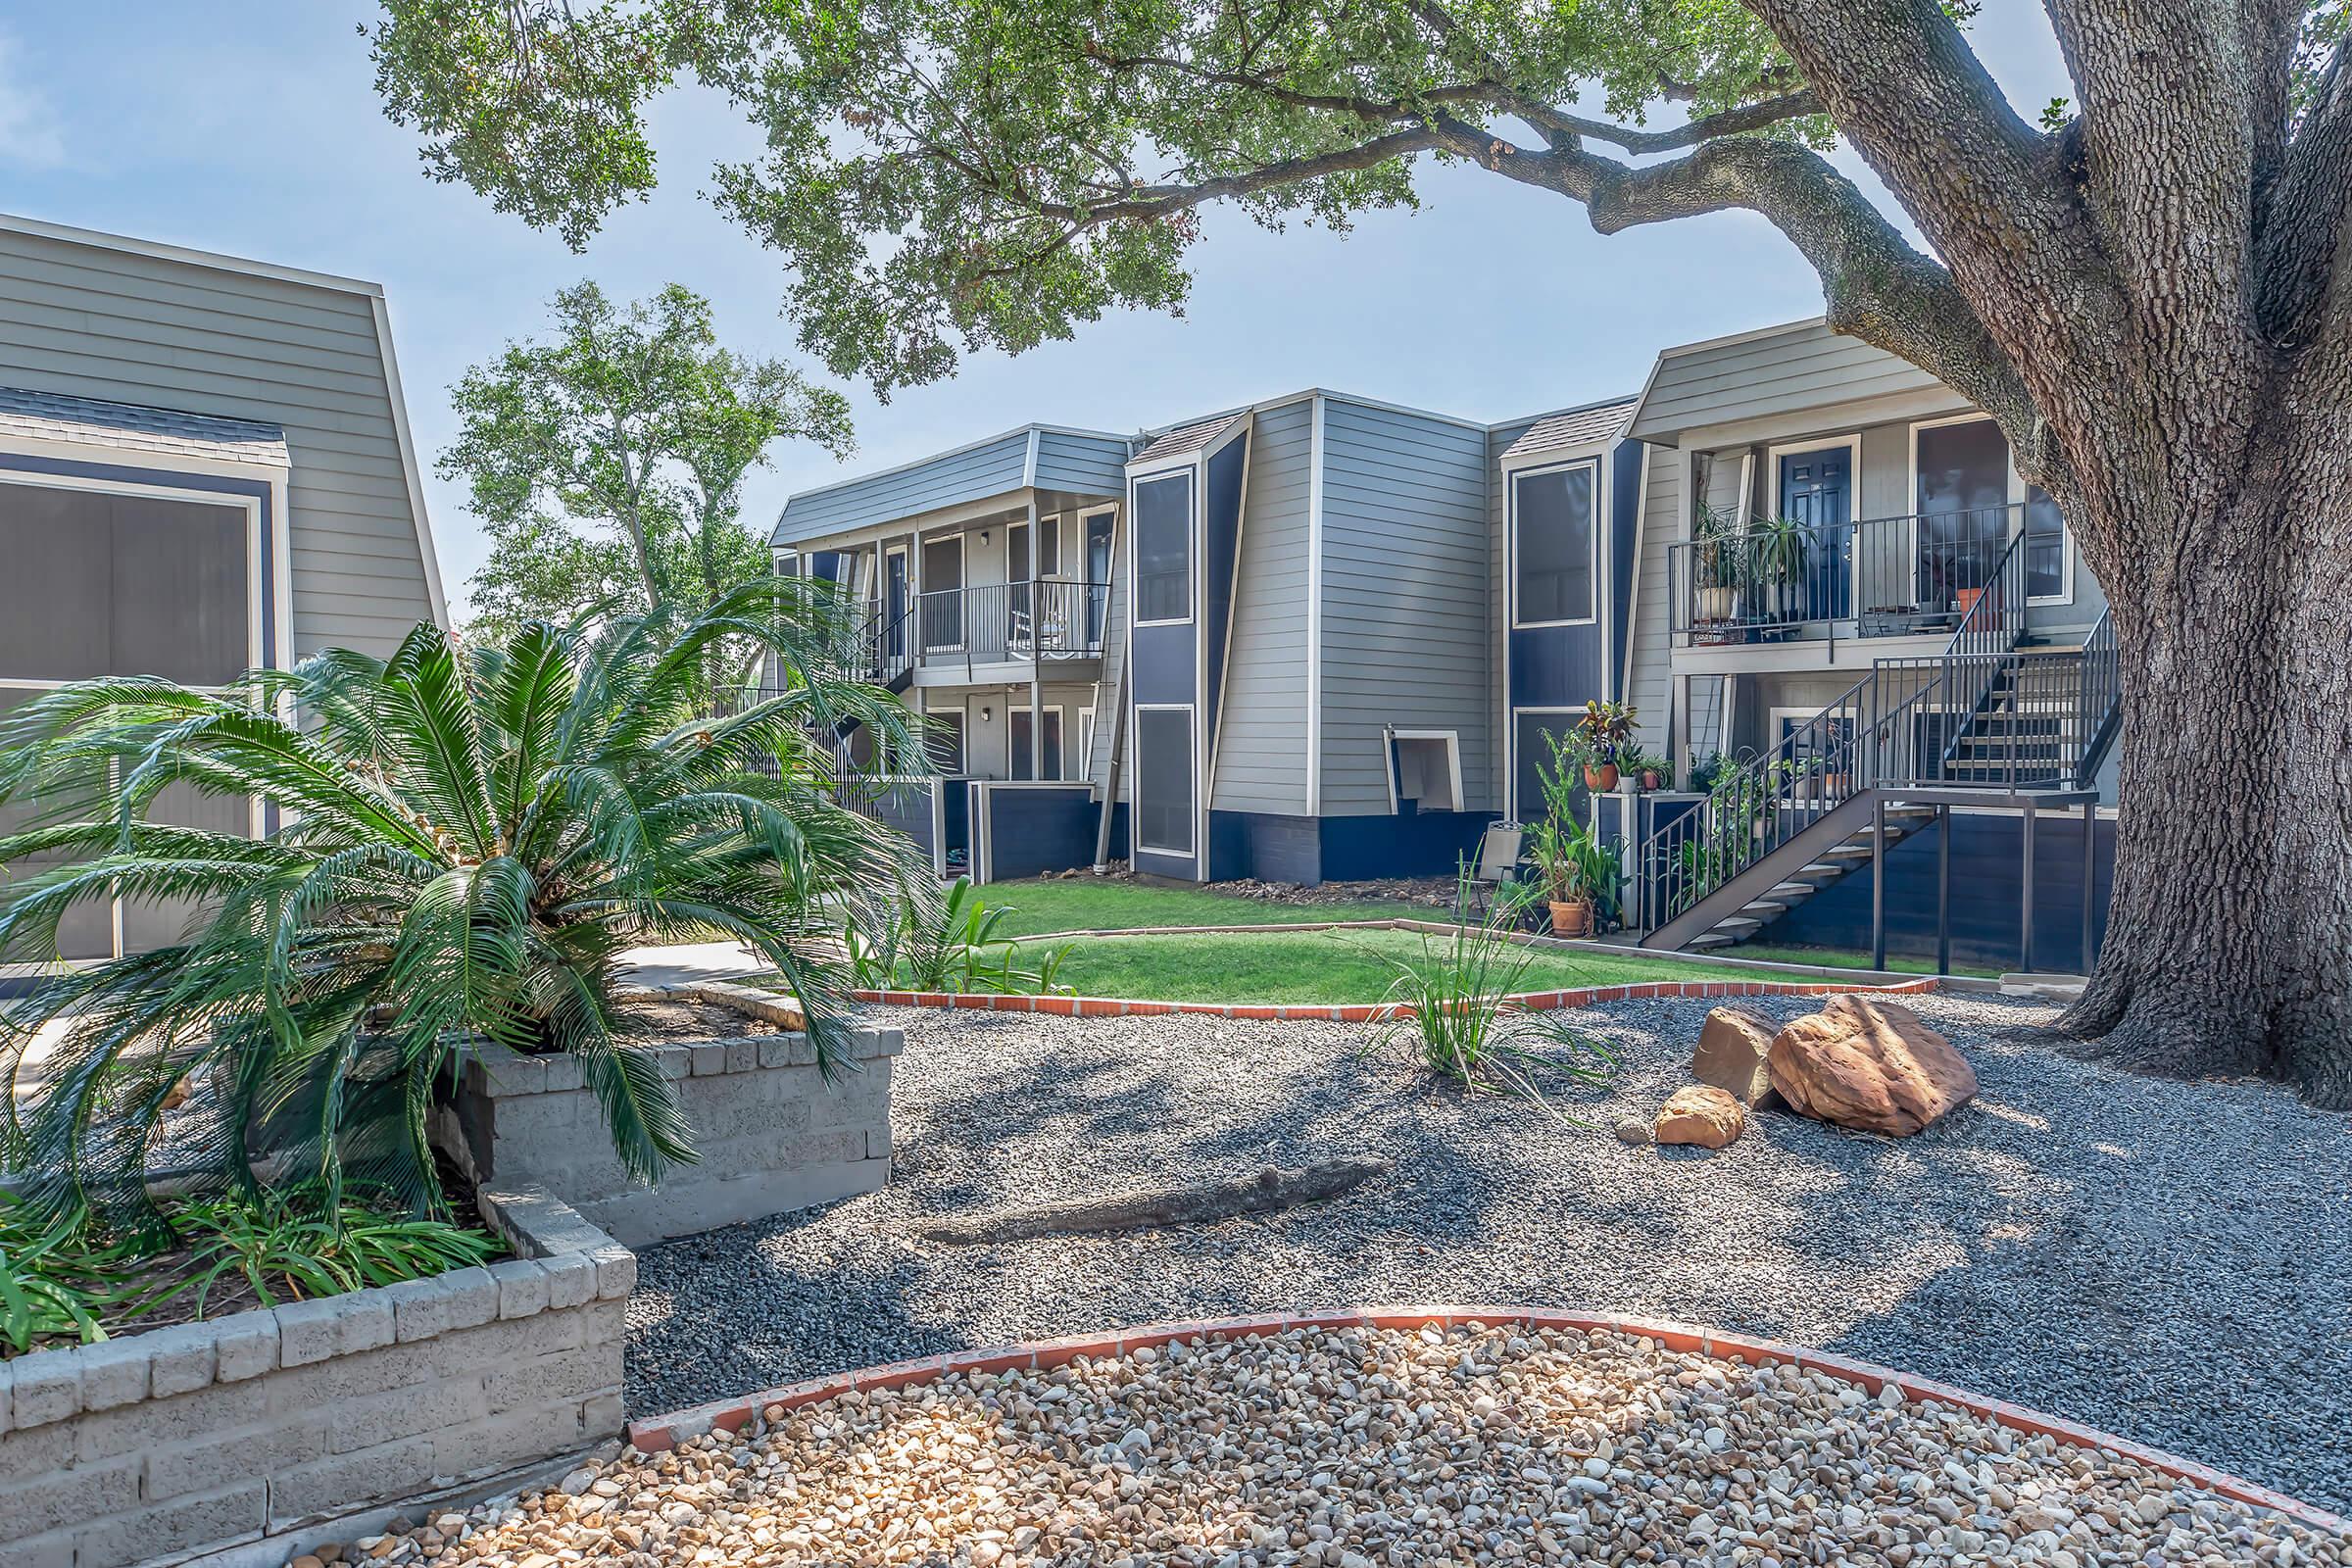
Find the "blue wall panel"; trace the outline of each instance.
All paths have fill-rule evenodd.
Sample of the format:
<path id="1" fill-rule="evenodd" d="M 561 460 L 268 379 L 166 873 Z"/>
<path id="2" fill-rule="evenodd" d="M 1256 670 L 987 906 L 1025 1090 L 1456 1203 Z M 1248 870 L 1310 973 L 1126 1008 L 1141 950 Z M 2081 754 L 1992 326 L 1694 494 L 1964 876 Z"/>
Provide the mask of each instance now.
<path id="1" fill-rule="evenodd" d="M 2022 814 L 1954 814 L 1951 892 L 1952 957 L 1955 964 L 2010 970 L 2021 966 L 2022 884 L 2021 877 Z M 2082 833 L 2079 813 L 2043 812 L 2037 818 L 2035 838 L 2035 936 L 2033 967 L 2045 972 L 2085 972 L 2081 943 Z M 1937 835 L 1932 823 L 1889 850 L 1886 921 L 1889 954 L 1933 959 L 1936 949 Z M 1870 947 L 1873 874 L 1866 863 L 1768 926 L 1758 940 L 1866 950 Z M 2113 866 L 2116 822 L 2103 817 L 2095 824 L 2094 943 L 2103 936 Z"/>

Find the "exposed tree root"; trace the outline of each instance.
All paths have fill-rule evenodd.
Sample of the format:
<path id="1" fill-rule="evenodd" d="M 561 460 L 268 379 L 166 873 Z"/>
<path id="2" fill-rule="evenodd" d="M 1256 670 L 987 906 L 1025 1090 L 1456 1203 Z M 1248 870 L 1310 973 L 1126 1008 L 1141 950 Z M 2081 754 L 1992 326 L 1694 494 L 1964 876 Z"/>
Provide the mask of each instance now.
<path id="1" fill-rule="evenodd" d="M 1348 1157 L 1319 1161 L 1292 1171 L 1269 1166 L 1254 1175 L 1198 1186 L 1152 1190 L 1105 1199 L 1084 1200 L 935 1224 L 922 1233 L 928 1240 L 961 1244 L 993 1243 L 1052 1234 L 1107 1232 L 1214 1221 L 1249 1214 L 1265 1213 L 1337 1197 L 1395 1167 L 1386 1157 Z"/>

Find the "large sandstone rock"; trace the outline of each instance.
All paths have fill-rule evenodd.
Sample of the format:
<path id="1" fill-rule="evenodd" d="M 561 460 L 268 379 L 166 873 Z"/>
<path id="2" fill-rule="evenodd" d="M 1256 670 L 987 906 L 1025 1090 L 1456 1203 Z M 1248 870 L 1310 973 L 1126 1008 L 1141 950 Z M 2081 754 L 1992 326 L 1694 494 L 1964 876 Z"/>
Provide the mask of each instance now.
<path id="1" fill-rule="evenodd" d="M 1975 1095 L 1978 1082 L 1971 1066 L 1946 1040 L 1898 1004 L 1852 995 L 1833 996 L 1821 1013 L 1796 1019 L 1781 1031 L 1769 1047 L 1767 1063 L 1773 1088 L 1797 1111 L 1840 1126 L 1897 1136 L 1915 1134 Z"/>
<path id="2" fill-rule="evenodd" d="M 1708 1012 L 1690 1065 L 1692 1076 L 1702 1084 L 1718 1087 L 1745 1105 L 1756 1105 L 1772 1089 L 1766 1058 L 1777 1029 L 1774 1022 L 1740 1008 L 1718 1007 Z"/>
<path id="3" fill-rule="evenodd" d="M 1654 1139 L 1660 1145 L 1692 1145 L 1709 1149 L 1723 1149 L 1738 1139 L 1745 1128 L 1745 1112 L 1740 1102 L 1724 1090 L 1711 1085 L 1691 1085 L 1674 1093 L 1659 1111 L 1654 1124 Z"/>

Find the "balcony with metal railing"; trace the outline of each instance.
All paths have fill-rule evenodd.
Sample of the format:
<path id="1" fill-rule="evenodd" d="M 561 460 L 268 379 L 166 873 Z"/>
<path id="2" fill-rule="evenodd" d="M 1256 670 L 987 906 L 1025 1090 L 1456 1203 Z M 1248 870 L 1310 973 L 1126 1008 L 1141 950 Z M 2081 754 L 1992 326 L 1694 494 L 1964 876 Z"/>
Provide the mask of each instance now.
<path id="1" fill-rule="evenodd" d="M 897 616 L 876 615 L 870 635 L 875 677 L 888 682 L 916 670 L 977 678 L 983 670 L 1009 665 L 1067 666 L 1101 659 L 1108 633 L 1109 584 L 1050 577 L 919 593 Z"/>
<path id="2" fill-rule="evenodd" d="M 1681 648 L 1859 638 L 1947 636 L 1957 630 L 1981 599 L 1996 589 L 2013 537 L 2019 541 L 2020 603 L 2034 594 L 2037 581 L 2063 581 L 2067 541 L 2063 526 L 2046 507 L 2019 504 L 1825 524 L 1767 519 L 1740 528 L 1710 518 L 1697 537 L 1668 546 L 1669 599 L 1674 645 Z"/>

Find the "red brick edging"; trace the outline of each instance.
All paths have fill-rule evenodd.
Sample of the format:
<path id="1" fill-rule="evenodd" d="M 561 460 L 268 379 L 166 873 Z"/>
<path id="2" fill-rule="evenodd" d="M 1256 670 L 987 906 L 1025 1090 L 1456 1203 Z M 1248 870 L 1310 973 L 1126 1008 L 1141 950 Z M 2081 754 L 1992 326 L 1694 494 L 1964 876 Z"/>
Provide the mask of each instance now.
<path id="1" fill-rule="evenodd" d="M 1041 1013 L 1078 1017 L 1145 1016 L 1187 1013 L 1241 1019 L 1373 1022 L 1410 1015 L 1409 1003 L 1323 1004 L 1228 1004 L 1042 995 L 858 990 L 849 993 L 855 1001 L 873 1004 Z M 1605 1002 L 1658 998 L 1710 1000 L 1772 995 L 1813 996 L 1838 994 L 1918 995 L 1938 990 L 1936 976 L 1880 984 L 1808 981 L 1652 982 L 1515 994 L 1503 1000 L 1529 1011 L 1575 1008 Z"/>
<path id="2" fill-rule="evenodd" d="M 957 1374 L 995 1375 L 1007 1370 L 1053 1368 L 1081 1357 L 1110 1357 L 1178 1340 L 1236 1339 L 1300 1329 L 1371 1328 L 1416 1330 L 1425 1326 L 1518 1325 L 1539 1329 L 1622 1333 L 1654 1339 L 1671 1350 L 1760 1364 L 1789 1364 L 1821 1371 L 1863 1388 L 1874 1397 L 1889 1383 L 1911 1400 L 1943 1402 L 2016 1431 L 2114 1453 L 2243 1504 L 2276 1512 L 2321 1532 L 2352 1536 L 2352 1521 L 2223 1472 L 2081 1424 L 1830 1352 L 1661 1320 L 1507 1306 L 1397 1306 L 1169 1323 L 919 1358 L 808 1381 L 631 1422 L 626 1436 L 641 1453 L 661 1452 L 715 1429 L 740 1432 L 760 1412 L 779 1407 L 787 1410 L 858 1391 L 895 1390 Z"/>

